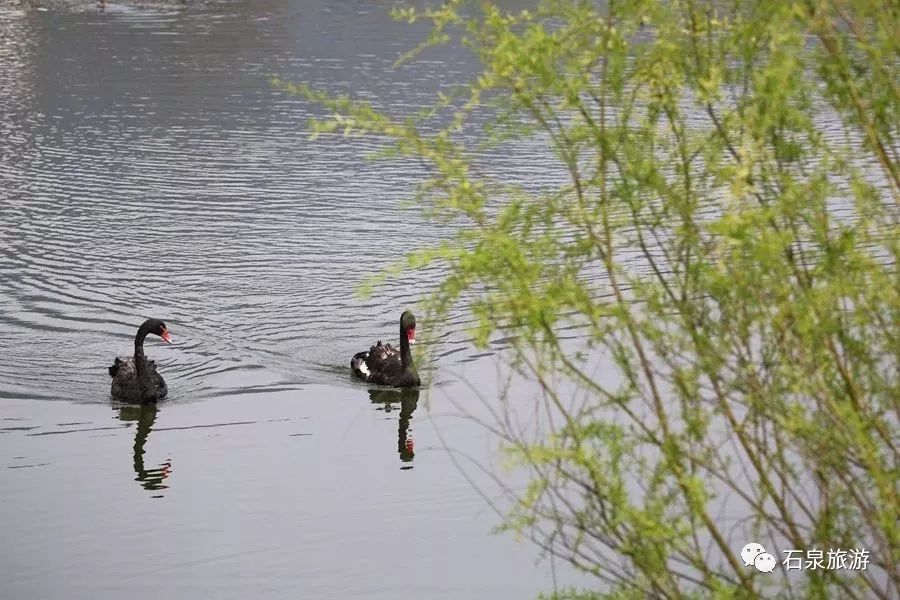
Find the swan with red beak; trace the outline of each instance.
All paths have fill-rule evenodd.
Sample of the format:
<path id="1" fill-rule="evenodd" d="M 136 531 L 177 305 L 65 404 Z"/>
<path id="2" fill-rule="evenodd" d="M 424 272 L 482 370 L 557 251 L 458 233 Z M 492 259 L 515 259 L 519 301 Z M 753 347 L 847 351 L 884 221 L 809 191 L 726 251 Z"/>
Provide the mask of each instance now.
<path id="1" fill-rule="evenodd" d="M 354 355 L 350 362 L 351 368 L 356 376 L 365 382 L 394 387 L 418 387 L 421 383 L 414 364 L 410 347 L 415 341 L 416 320 L 412 312 L 407 310 L 402 313 L 400 320 L 400 351 L 389 344 L 382 345 L 380 340 L 367 351 L 360 352 Z"/>
<path id="2" fill-rule="evenodd" d="M 157 372 L 155 362 L 147 359 L 144 353 L 143 345 L 146 336 L 152 334 L 160 337 L 169 344 L 174 343 L 165 323 L 158 319 L 147 319 L 139 328 L 135 337 L 134 344 L 135 351 L 133 357 L 125 358 L 115 358 L 114 364 L 108 369 L 110 375 L 113 379 L 111 387 L 111 394 L 116 398 L 127 402 L 140 403 L 155 402 L 167 395 L 167 387 L 161 375 Z"/>

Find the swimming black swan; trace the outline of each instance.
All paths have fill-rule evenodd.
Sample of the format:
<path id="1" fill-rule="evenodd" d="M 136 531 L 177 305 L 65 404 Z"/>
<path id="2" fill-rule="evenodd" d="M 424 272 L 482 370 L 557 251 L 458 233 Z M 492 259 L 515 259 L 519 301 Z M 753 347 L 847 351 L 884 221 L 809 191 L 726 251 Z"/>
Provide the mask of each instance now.
<path id="1" fill-rule="evenodd" d="M 147 360 L 144 354 L 143 345 L 145 337 L 151 333 L 159 336 L 168 343 L 172 343 L 171 337 L 164 322 L 158 319 L 148 319 L 139 327 L 135 339 L 135 352 L 133 358 L 121 359 L 117 357 L 113 365 L 109 367 L 109 373 L 112 378 L 111 394 L 118 399 L 138 403 L 154 402 L 166 396 L 167 392 L 167 387 L 162 377 L 156 370 L 155 362 Z"/>
<path id="2" fill-rule="evenodd" d="M 413 313 L 406 310 L 401 316 L 400 323 L 400 347 L 399 352 L 389 344 L 383 345 L 380 340 L 366 352 L 358 352 L 352 359 L 350 363 L 351 368 L 360 379 L 369 383 L 398 387 L 412 387 L 420 385 L 420 379 L 415 368 L 409 344 L 415 343 L 415 332 L 416 322 Z"/>

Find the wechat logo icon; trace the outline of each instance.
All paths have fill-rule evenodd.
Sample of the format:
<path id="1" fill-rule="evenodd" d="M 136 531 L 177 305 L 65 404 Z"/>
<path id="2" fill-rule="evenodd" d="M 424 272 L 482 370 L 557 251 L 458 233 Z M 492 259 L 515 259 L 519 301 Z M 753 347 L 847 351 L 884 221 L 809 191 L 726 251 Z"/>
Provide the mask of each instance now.
<path id="1" fill-rule="evenodd" d="M 754 566 L 759 572 L 769 573 L 773 571 L 777 563 L 777 559 L 771 554 L 760 544 L 755 542 L 752 542 L 745 545 L 741 550 L 740 554 L 745 566 Z"/>

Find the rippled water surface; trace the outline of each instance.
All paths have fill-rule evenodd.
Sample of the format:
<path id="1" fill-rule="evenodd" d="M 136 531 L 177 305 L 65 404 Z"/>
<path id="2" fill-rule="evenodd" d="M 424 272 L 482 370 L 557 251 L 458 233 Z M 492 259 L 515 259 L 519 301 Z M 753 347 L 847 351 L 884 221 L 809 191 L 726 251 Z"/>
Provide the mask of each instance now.
<path id="1" fill-rule="evenodd" d="M 268 78 L 278 76 L 370 97 L 399 115 L 426 104 L 438 88 L 465 79 L 473 67 L 466 54 L 451 48 L 433 52 L 411 67 L 392 68 L 396 56 L 422 39 L 423 30 L 391 22 L 386 2 L 267 1 L 194 4 L 177 11 L 123 8 L 77 14 L 23 11 L 0 4 L 0 524 L 4 540 L 0 596 L 7 598 L 233 597 L 522 598 L 553 588 L 550 569 L 529 546 L 488 533 L 499 521 L 457 469 L 445 445 L 488 464 L 496 444 L 471 421 L 439 417 L 470 398 L 469 384 L 495 386 L 494 357 L 468 349 L 460 320 L 431 354 L 439 366 L 425 370 L 430 396 L 373 391 L 350 380 L 348 357 L 378 338 L 396 341 L 399 314 L 435 281 L 401 277 L 372 299 L 361 300 L 352 291 L 362 279 L 412 249 L 438 240 L 444 232 L 401 204 L 421 173 L 415 164 L 368 164 L 360 159 L 372 141 L 331 139 L 309 142 L 303 127 L 317 109 L 271 88 Z M 106 368 L 116 354 L 128 355 L 137 325 L 148 315 L 165 319 L 177 344 L 168 347 L 151 337 L 145 347 L 168 381 L 170 395 L 158 407 L 128 407 L 111 401 Z"/>

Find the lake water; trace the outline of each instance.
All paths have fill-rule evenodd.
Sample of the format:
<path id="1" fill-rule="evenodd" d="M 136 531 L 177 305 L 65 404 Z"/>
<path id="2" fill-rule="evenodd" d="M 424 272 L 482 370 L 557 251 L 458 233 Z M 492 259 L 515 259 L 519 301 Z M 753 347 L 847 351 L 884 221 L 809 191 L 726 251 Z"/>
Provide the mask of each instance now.
<path id="1" fill-rule="evenodd" d="M 496 467 L 498 442 L 462 413 L 479 411 L 474 387 L 490 396 L 497 384 L 497 356 L 469 348 L 462 316 L 452 321 L 431 353 L 438 366 L 424 370 L 429 390 L 420 395 L 372 391 L 350 378 L 348 358 L 377 339 L 397 341 L 399 315 L 435 283 L 439 273 L 402 276 L 369 300 L 354 295 L 360 281 L 417 247 L 438 241 L 446 232 L 401 204 L 421 174 L 416 164 L 362 162 L 371 140 L 307 139 L 305 121 L 319 109 L 271 88 L 272 75 L 374 99 L 398 115 L 425 105 L 440 87 L 464 80 L 475 66 L 461 49 L 435 50 L 410 67 L 392 68 L 394 59 L 421 40 L 426 30 L 391 22 L 386 1 L 263 1 L 192 4 L 185 9 L 142 10 L 112 6 L 104 13 L 63 14 L 22 10 L 0 3 L 0 529 L 3 533 L 0 598 L 300 597 L 311 598 L 526 598 L 552 590 L 558 575 L 531 545 L 490 531 L 501 521 L 458 468 L 461 463 Z M 166 320 L 176 345 L 149 338 L 145 347 L 167 380 L 170 396 L 156 407 L 123 406 L 111 401 L 107 368 L 115 355 L 128 355 L 136 328 L 149 315 Z"/>

